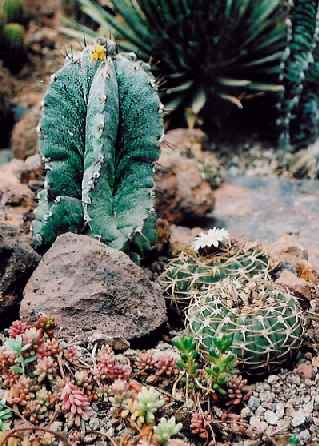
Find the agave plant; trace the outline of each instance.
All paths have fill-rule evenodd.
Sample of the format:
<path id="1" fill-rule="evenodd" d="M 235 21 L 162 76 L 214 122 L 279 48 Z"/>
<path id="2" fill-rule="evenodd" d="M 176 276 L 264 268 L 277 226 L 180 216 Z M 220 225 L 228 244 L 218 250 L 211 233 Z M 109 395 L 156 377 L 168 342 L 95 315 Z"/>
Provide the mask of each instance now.
<path id="1" fill-rule="evenodd" d="M 94 0 L 78 0 L 84 13 L 100 25 L 99 34 L 113 33 L 122 50 L 132 51 L 144 61 L 152 61 L 154 74 L 163 79 L 164 85 L 162 96 L 168 112 L 180 109 L 187 110 L 196 115 L 205 112 L 205 119 L 216 121 L 223 105 L 229 110 L 229 104 L 242 108 L 244 99 L 253 95 L 270 93 L 277 94 L 284 89 L 279 78 L 283 52 L 287 45 L 287 28 L 285 20 L 287 9 L 284 0 L 217 0 L 213 1 L 201 0 L 111 0 L 113 13 L 105 10 Z M 95 32 L 84 27 L 77 26 L 77 32 L 84 33 L 89 38 L 96 38 Z M 218 103 L 218 112 L 211 116 L 213 109 L 210 105 Z M 67 32 L 73 35 L 77 33 L 74 29 Z"/>

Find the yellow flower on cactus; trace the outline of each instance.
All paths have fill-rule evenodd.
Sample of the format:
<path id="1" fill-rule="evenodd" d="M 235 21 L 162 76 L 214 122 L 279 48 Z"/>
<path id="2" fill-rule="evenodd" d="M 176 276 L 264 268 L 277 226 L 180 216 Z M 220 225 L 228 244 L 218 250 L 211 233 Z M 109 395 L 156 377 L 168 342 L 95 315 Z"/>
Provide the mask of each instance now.
<path id="1" fill-rule="evenodd" d="M 97 44 L 92 48 L 91 55 L 91 60 L 94 61 L 104 61 L 106 58 L 106 48 L 103 46 L 99 44 Z"/>

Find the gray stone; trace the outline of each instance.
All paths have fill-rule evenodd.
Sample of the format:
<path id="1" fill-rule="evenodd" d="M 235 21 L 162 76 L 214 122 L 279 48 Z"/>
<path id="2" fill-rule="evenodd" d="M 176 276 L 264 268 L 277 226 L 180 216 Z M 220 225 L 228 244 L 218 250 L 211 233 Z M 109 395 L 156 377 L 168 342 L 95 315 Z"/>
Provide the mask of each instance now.
<path id="1" fill-rule="evenodd" d="M 8 225 L 0 224 L 0 317 L 3 318 L 14 308 L 19 304 L 23 296 L 23 290 L 32 273 L 40 261 L 40 257 L 23 238 L 15 227 Z"/>
<path id="2" fill-rule="evenodd" d="M 304 430 L 299 433 L 299 439 L 303 444 L 307 444 L 307 442 L 311 439 L 311 435 L 309 431 L 308 430 Z"/>
<path id="3" fill-rule="evenodd" d="M 260 434 L 265 432 L 268 426 L 267 423 L 266 423 L 262 421 L 258 417 L 254 416 L 255 417 L 251 417 L 250 421 L 250 425 L 256 432 Z"/>
<path id="4" fill-rule="evenodd" d="M 244 407 L 241 411 L 241 416 L 246 419 L 250 417 L 252 414 L 251 409 L 250 411 L 249 407 Z"/>
<path id="5" fill-rule="evenodd" d="M 276 403 L 276 408 L 275 410 L 278 417 L 278 418 L 282 418 L 284 416 L 285 412 L 285 407 L 284 403 Z"/>
<path id="6" fill-rule="evenodd" d="M 265 412 L 265 411 L 264 407 L 260 406 L 259 406 L 255 412 L 256 416 L 261 417 L 263 417 Z"/>
<path id="7" fill-rule="evenodd" d="M 277 414 L 269 410 L 267 410 L 264 414 L 264 419 L 268 424 L 273 425 L 277 425 L 279 418 Z"/>
<path id="8" fill-rule="evenodd" d="M 267 390 L 268 391 L 264 391 L 260 393 L 260 397 L 261 401 L 266 402 L 272 402 L 274 397 L 274 396 L 271 391 Z"/>
<path id="9" fill-rule="evenodd" d="M 302 411 L 304 410 L 300 410 L 296 412 L 295 412 L 291 422 L 293 427 L 298 427 L 304 424 L 306 420 L 306 414 Z"/>
<path id="10" fill-rule="evenodd" d="M 252 395 L 248 401 L 248 407 L 253 411 L 254 411 L 259 407 L 261 403 L 260 399 Z"/>
<path id="11" fill-rule="evenodd" d="M 160 288 L 146 277 L 144 271 L 130 260 L 128 256 L 122 252 L 113 249 L 88 236 L 68 233 L 59 237 L 52 247 L 44 256 L 38 267 L 27 284 L 21 306 L 21 318 L 32 322 L 41 313 L 49 315 L 54 317 L 64 336 L 85 342 L 91 339 L 116 338 L 122 337 L 128 340 L 139 339 L 158 329 L 167 319 L 165 301 Z"/>
<path id="12" fill-rule="evenodd" d="M 269 375 L 267 381 L 269 384 L 273 384 L 279 380 L 279 377 L 276 375 Z"/>

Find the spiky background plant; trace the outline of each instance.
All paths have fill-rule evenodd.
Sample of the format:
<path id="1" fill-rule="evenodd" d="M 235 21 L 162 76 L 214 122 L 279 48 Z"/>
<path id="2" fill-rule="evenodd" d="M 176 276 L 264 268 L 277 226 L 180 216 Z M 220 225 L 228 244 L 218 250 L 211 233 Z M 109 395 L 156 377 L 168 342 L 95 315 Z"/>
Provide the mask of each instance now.
<path id="1" fill-rule="evenodd" d="M 8 67 L 14 71 L 21 68 L 26 59 L 26 55 L 24 45 L 24 35 L 25 31 L 24 27 L 21 23 L 23 20 L 23 0 L 0 0 L 0 58 Z"/>
<path id="2" fill-rule="evenodd" d="M 34 246 L 39 249 L 47 249 L 61 233 L 68 231 L 88 233 L 116 249 L 121 249 L 140 254 L 150 245 L 155 236 L 152 193 L 154 164 L 159 155 L 159 142 L 162 135 L 161 104 L 157 93 L 155 79 L 143 69 L 148 66 L 136 60 L 135 55 L 125 56 L 117 53 L 114 42 L 108 41 L 86 49 L 77 57 L 71 57 L 62 69 L 54 74 L 43 104 L 43 113 L 40 125 L 40 149 L 45 161 L 46 177 L 44 190 L 40 194 L 40 201 L 33 227 Z"/>
<path id="3" fill-rule="evenodd" d="M 229 0 L 225 1 L 187 0 L 160 1 L 154 0 L 138 0 L 129 2 L 125 0 L 110 0 L 114 11 L 105 10 L 94 0 L 77 0 L 83 10 L 99 27 L 98 33 L 87 27 L 66 22 L 69 27 L 66 32 L 71 35 L 86 35 L 89 39 L 95 38 L 97 33 L 107 35 L 110 31 L 118 38 L 123 49 L 135 51 L 143 61 L 152 61 L 153 71 L 163 79 L 163 89 L 162 96 L 168 112 L 184 112 L 193 121 L 200 115 L 208 127 L 212 122 L 221 123 L 225 113 L 234 105 L 240 108 L 249 103 L 244 99 L 271 93 L 278 105 L 279 115 L 273 106 L 262 112 L 271 120 L 278 123 L 279 146 L 287 149 L 305 147 L 319 136 L 317 87 L 319 74 L 315 66 L 318 61 L 317 55 L 313 64 L 313 52 L 316 45 L 317 33 L 318 0 Z"/>
<path id="4" fill-rule="evenodd" d="M 233 242 L 230 247 L 211 255 L 204 256 L 193 253 L 182 253 L 177 257 L 170 261 L 161 277 L 161 283 L 169 298 L 176 302 L 189 302 L 193 295 L 194 291 L 202 289 L 227 277 L 252 277 L 258 275 L 264 277 L 268 276 L 270 268 L 268 257 L 263 250 L 257 247 L 246 247 Z"/>
<path id="5" fill-rule="evenodd" d="M 251 375 L 263 375 L 281 368 L 299 349 L 302 344 L 305 324 L 303 312 L 297 298 L 270 282 L 266 281 L 249 281 L 234 279 L 225 279 L 207 290 L 193 295 L 193 301 L 188 310 L 187 316 L 189 332 L 201 343 L 204 350 L 210 347 L 212 337 L 229 335 L 232 340 L 232 351 L 236 355 L 243 370 Z"/>
<path id="6" fill-rule="evenodd" d="M 282 71 L 281 78 L 283 79 L 285 88 L 279 103 L 280 116 L 278 120 L 280 136 L 279 141 L 280 146 L 288 149 L 293 145 L 298 146 L 304 146 L 313 139 L 315 132 L 318 136 L 318 100 L 316 92 L 312 85 L 313 82 L 319 82 L 317 64 L 318 60 L 313 59 L 319 30 L 318 26 L 319 0 L 294 0 L 292 6 L 290 16 L 290 24 L 288 31 L 288 45 L 282 61 Z M 315 131 L 311 128 L 316 122 Z"/>
<path id="7" fill-rule="evenodd" d="M 189 0 L 174 0 L 170 1 L 144 0 L 129 1 L 123 0 L 111 0 L 115 15 L 105 10 L 94 0 L 78 0 L 84 13 L 100 25 L 100 33 L 113 32 L 122 49 L 135 52 L 144 61 L 153 61 L 153 71 L 163 79 L 163 99 L 168 111 L 190 109 L 195 115 L 205 110 L 205 119 L 216 122 L 221 114 L 221 105 L 229 104 L 241 108 L 243 98 L 251 95 L 280 92 L 283 88 L 279 81 L 279 67 L 286 44 L 285 8 L 281 0 L 229 0 L 225 1 Z M 92 37 L 95 32 L 79 26 L 74 28 Z M 217 101 L 219 108 L 211 108 Z M 70 34 L 75 35 L 71 29 Z"/>

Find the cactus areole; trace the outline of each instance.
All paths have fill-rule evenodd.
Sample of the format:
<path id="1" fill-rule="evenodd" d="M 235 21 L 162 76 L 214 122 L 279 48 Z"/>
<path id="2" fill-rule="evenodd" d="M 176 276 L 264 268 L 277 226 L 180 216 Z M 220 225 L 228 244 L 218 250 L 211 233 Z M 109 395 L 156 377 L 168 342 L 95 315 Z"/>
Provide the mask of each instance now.
<path id="1" fill-rule="evenodd" d="M 33 225 L 33 243 L 36 249 L 44 251 L 50 247 L 58 235 L 68 231 L 89 234 L 116 249 L 128 251 L 134 255 L 141 256 L 145 250 L 150 248 L 155 236 L 155 220 L 153 208 L 153 181 L 154 165 L 159 156 L 160 142 L 163 132 L 161 113 L 162 109 L 155 80 L 150 73 L 150 66 L 137 60 L 133 53 L 119 54 L 113 41 L 101 41 L 93 47 L 84 49 L 79 56 L 68 57 L 63 68 L 53 75 L 43 103 L 43 112 L 40 124 L 40 150 L 45 163 L 46 175 L 44 188 L 39 195 L 39 203 Z"/>

